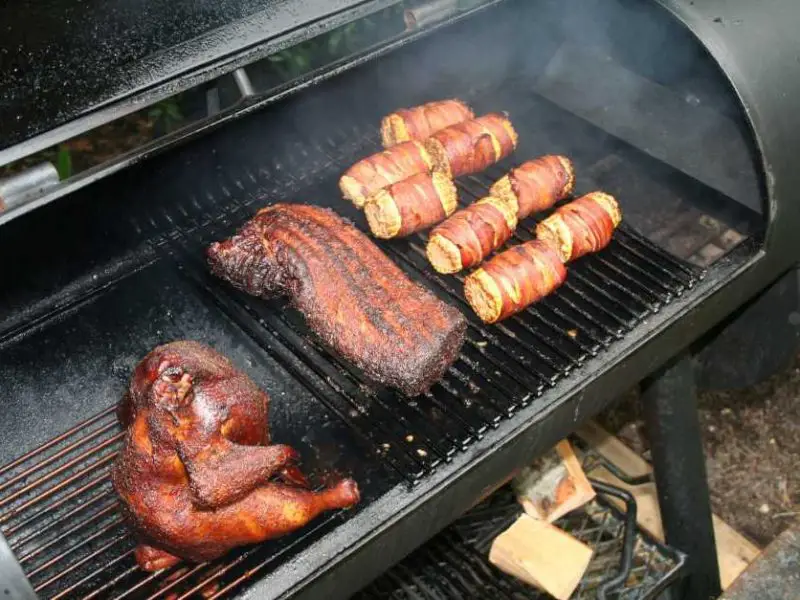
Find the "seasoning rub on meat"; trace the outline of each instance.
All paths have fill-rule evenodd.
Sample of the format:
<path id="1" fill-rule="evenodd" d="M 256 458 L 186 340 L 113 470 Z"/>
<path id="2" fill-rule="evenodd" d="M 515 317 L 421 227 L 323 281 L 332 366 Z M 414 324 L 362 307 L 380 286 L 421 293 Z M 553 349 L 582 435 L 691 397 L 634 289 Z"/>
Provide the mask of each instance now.
<path id="1" fill-rule="evenodd" d="M 261 297 L 288 296 L 291 302 L 305 317 L 310 327 L 323 341 L 373 380 L 396 388 L 409 397 L 423 393 L 439 380 L 456 358 L 464 339 L 466 322 L 462 314 L 410 280 L 367 236 L 330 210 L 308 205 L 277 204 L 263 209 L 229 240 L 213 244 L 207 252 L 211 270 L 240 289 Z"/>

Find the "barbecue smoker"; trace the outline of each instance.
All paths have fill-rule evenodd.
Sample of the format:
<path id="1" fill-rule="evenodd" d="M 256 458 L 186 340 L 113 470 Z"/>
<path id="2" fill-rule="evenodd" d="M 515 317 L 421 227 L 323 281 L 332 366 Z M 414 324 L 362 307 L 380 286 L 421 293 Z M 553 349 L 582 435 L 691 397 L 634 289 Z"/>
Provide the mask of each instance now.
<path id="1" fill-rule="evenodd" d="M 689 355 L 691 346 L 791 270 L 800 253 L 796 238 L 800 215 L 796 99 L 800 94 L 796 2 L 735 0 L 430 2 L 396 9 L 397 27 L 334 61 L 275 85 L 260 75 L 266 56 L 389 8 L 386 0 L 101 3 L 90 8 L 67 0 L 46 5 L 19 1 L 0 7 L 2 92 L 0 165 L 12 163 L 184 91 L 200 88 L 202 119 L 59 182 L 52 167 L 28 165 L 3 181 L 1 223 L 0 380 L 3 399 L 0 444 L 0 596 L 18 598 L 181 598 L 194 597 L 345 598 L 358 592 L 635 384 L 641 381 L 668 543 L 679 551 L 686 597 L 707 598 L 719 589 Z M 566 283 L 555 294 L 501 325 L 483 326 L 465 304 L 460 277 L 437 275 L 424 260 L 424 235 L 378 244 L 402 269 L 471 319 L 462 356 L 430 393 L 408 402 L 388 390 L 365 387 L 357 373 L 323 347 L 284 303 L 247 297 L 208 274 L 202 252 L 210 242 L 225 238 L 266 203 L 299 201 L 329 206 L 364 229 L 365 221 L 338 193 L 337 178 L 353 161 L 379 149 L 379 118 L 397 108 L 450 97 L 463 99 L 480 112 L 507 110 L 521 138 L 515 155 L 483 174 L 457 180 L 462 204 L 471 202 L 512 165 L 545 153 L 566 154 L 577 166 L 577 195 L 601 188 L 619 198 L 625 217 L 609 248 L 572 266 Z M 364 497 L 355 509 L 327 514 L 293 535 L 233 552 L 214 564 L 181 566 L 151 575 L 138 569 L 108 475 L 122 436 L 113 411 L 136 362 L 156 345 L 176 338 L 206 341 L 247 372 L 271 397 L 273 438 L 298 448 L 315 485 L 345 475 L 358 481 Z M 364 597 L 436 597 L 409 583 L 410 569 L 454 569 L 473 554 L 437 566 L 445 547 L 439 542 L 394 576 L 396 590 L 373 586 Z M 772 331 L 752 326 L 754 347 L 776 346 L 790 327 L 775 307 L 759 311 L 783 323 Z M 532 218 L 517 229 L 517 241 L 531 239 Z"/>

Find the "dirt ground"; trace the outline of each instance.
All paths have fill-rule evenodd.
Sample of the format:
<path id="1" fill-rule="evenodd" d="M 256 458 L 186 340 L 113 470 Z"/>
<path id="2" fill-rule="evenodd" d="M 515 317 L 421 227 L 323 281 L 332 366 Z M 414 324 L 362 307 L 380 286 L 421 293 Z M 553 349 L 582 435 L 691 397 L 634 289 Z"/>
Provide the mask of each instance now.
<path id="1" fill-rule="evenodd" d="M 800 374 L 800 353 L 790 368 L 755 386 L 744 390 L 701 393 L 699 400 L 709 478 L 714 512 L 759 545 L 765 545 L 796 520 L 800 520 Z M 601 422 L 636 450 L 649 459 L 641 418 L 637 390 L 633 390 L 613 409 L 603 416 Z"/>

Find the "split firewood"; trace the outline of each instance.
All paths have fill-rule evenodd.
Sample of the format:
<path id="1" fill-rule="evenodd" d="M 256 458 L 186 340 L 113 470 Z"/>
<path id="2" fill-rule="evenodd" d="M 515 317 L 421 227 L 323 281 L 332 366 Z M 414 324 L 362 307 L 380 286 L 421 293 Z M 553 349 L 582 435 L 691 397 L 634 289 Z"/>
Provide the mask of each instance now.
<path id="1" fill-rule="evenodd" d="M 493 541 L 488 560 L 502 571 L 549 594 L 559 600 L 567 600 L 579 584 L 590 562 L 593 552 L 590 547 L 545 520 L 534 518 L 524 513 L 513 524 Z"/>
<path id="2" fill-rule="evenodd" d="M 568 441 L 563 440 L 529 467 L 525 468 L 513 481 L 513 487 L 521 504 L 528 515 L 551 523 L 568 513 L 590 502 L 596 495 L 581 466 L 580 462 Z"/>

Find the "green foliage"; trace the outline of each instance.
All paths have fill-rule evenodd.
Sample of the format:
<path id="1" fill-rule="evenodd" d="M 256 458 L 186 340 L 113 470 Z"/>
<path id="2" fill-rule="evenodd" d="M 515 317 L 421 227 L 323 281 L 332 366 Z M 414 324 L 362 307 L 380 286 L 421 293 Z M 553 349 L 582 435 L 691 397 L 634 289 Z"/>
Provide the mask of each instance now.
<path id="1" fill-rule="evenodd" d="M 313 69 L 353 53 L 377 41 L 380 36 L 381 26 L 388 27 L 401 22 L 403 8 L 401 4 L 397 4 L 382 12 L 345 25 L 329 32 L 267 57 L 283 80 L 287 81 L 295 78 Z"/>
<path id="2" fill-rule="evenodd" d="M 170 132 L 179 127 L 182 123 L 184 118 L 179 105 L 180 96 L 175 96 L 156 103 L 148 112 L 148 118 L 155 124 L 160 124 L 163 128 L 165 132 Z"/>
<path id="3" fill-rule="evenodd" d="M 58 148 L 56 158 L 56 167 L 60 180 L 64 180 L 68 178 L 72 175 L 73 171 L 72 159 L 70 150 L 67 146 L 62 144 Z"/>

